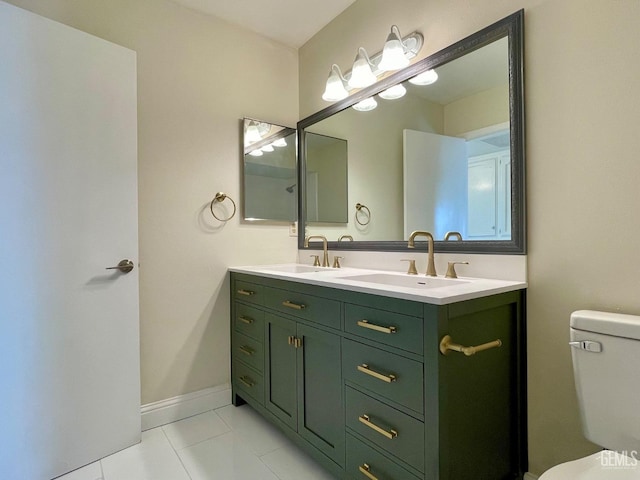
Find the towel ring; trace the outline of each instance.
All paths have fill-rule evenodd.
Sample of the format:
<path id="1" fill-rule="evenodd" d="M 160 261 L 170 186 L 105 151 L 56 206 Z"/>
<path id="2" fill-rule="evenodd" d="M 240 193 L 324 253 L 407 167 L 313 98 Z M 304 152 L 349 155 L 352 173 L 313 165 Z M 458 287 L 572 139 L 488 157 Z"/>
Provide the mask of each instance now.
<path id="1" fill-rule="evenodd" d="M 218 220 L 222 222 L 226 222 L 233 218 L 236 212 L 236 203 L 231 197 L 226 194 L 222 192 L 218 192 L 212 200 L 210 204 L 210 210 L 212 215 Z M 213 206 L 215 202 L 222 203 L 226 199 L 230 200 L 233 206 L 233 211 L 229 217 L 225 219 L 218 217 L 214 212 Z"/>
<path id="2" fill-rule="evenodd" d="M 355 206 L 356 210 L 355 219 L 357 223 L 363 226 L 365 226 L 369 224 L 371 220 L 371 213 L 369 208 L 363 204 L 359 203 L 358 202 Z M 362 212 L 366 217 L 366 221 L 364 222 L 360 221 L 358 217 L 358 212 Z M 367 210 L 364 213 L 363 210 Z"/>

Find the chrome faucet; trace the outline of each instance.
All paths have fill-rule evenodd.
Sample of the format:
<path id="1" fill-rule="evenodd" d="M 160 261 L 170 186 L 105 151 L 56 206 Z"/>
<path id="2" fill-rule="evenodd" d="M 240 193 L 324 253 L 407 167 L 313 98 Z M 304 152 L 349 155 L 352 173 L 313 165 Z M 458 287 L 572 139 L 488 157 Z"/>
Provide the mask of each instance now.
<path id="1" fill-rule="evenodd" d="M 408 240 L 408 248 L 415 248 L 415 238 L 418 236 L 426 236 L 428 243 L 428 262 L 426 274 L 428 276 L 437 276 L 434 259 L 434 239 L 431 233 L 424 231 L 413 231 Z"/>
<path id="2" fill-rule="evenodd" d="M 340 242 L 344 240 L 354 241 L 352 235 L 344 234 L 346 235 L 341 235 L 338 240 L 338 242 Z"/>
<path id="3" fill-rule="evenodd" d="M 304 247 L 309 247 L 309 240 L 315 238 L 323 240 L 323 254 L 322 267 L 329 267 L 328 245 L 326 237 L 319 235 L 312 235 L 306 237 L 304 243 Z"/>

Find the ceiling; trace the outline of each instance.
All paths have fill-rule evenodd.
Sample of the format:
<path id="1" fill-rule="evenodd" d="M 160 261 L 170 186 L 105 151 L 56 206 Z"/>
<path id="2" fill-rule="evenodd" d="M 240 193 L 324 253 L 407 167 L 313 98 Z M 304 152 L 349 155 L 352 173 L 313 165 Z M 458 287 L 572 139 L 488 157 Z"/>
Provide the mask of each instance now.
<path id="1" fill-rule="evenodd" d="M 176 3 L 201 12 L 219 17 L 233 24 L 249 29 L 293 48 L 297 49 L 354 2 L 355 0 L 243 0 L 170 0 Z"/>

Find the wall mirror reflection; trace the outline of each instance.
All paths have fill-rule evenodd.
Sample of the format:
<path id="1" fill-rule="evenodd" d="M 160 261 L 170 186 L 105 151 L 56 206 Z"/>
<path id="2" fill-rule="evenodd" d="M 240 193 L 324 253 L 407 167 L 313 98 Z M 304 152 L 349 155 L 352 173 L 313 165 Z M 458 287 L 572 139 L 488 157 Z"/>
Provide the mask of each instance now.
<path id="1" fill-rule="evenodd" d="M 296 129 L 247 118 L 243 120 L 243 216 L 244 220 L 255 221 L 294 222 L 297 218 L 296 142 Z"/>
<path id="2" fill-rule="evenodd" d="M 307 132 L 346 139 L 348 146 L 348 204 L 365 203 L 373 213 L 372 220 L 366 229 L 359 228 L 353 217 L 340 227 L 315 226 L 303 208 L 299 220 L 306 223 L 306 235 L 322 234 L 335 241 L 343 234 L 351 235 L 355 241 L 339 247 L 348 249 L 403 250 L 411 231 L 428 229 L 438 242 L 436 251 L 505 252 L 524 253 L 524 159 L 522 73 L 522 12 L 519 12 L 301 121 L 298 126 L 300 133 Z M 309 163 L 301 149 L 301 169 Z"/>
<path id="3" fill-rule="evenodd" d="M 327 135 L 323 135 L 307 131 L 305 135 L 306 159 L 306 204 L 307 222 L 311 224 L 316 223 L 347 223 L 347 178 L 348 146 L 346 140 Z"/>

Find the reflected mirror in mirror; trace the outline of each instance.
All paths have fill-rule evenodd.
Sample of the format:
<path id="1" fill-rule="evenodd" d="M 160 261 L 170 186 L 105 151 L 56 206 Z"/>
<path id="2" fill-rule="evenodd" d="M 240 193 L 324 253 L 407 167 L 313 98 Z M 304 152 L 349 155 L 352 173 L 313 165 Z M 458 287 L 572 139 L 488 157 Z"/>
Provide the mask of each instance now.
<path id="1" fill-rule="evenodd" d="M 295 129 L 247 118 L 243 122 L 243 160 L 244 220 L 260 220 L 282 222 L 294 222 L 297 218 L 296 142 L 296 133 Z"/>
<path id="2" fill-rule="evenodd" d="M 521 64 L 521 31 L 516 28 L 523 19 L 520 11 L 472 36 L 300 122 L 299 130 L 346 139 L 349 146 L 348 184 L 349 204 L 363 202 L 372 211 L 372 220 L 366 228 L 360 228 L 352 214 L 348 224 L 338 227 L 314 227 L 307 216 L 307 235 L 323 234 L 335 242 L 343 234 L 351 235 L 356 241 L 345 247 L 378 250 L 406 248 L 406 241 L 413 230 L 430 230 L 442 250 L 524 253 L 523 138 Z M 368 108 L 362 109 L 363 98 L 369 102 Z"/>
<path id="3" fill-rule="evenodd" d="M 347 223 L 347 162 L 348 149 L 346 140 L 307 131 L 305 135 L 306 165 L 306 203 L 307 223 Z"/>

